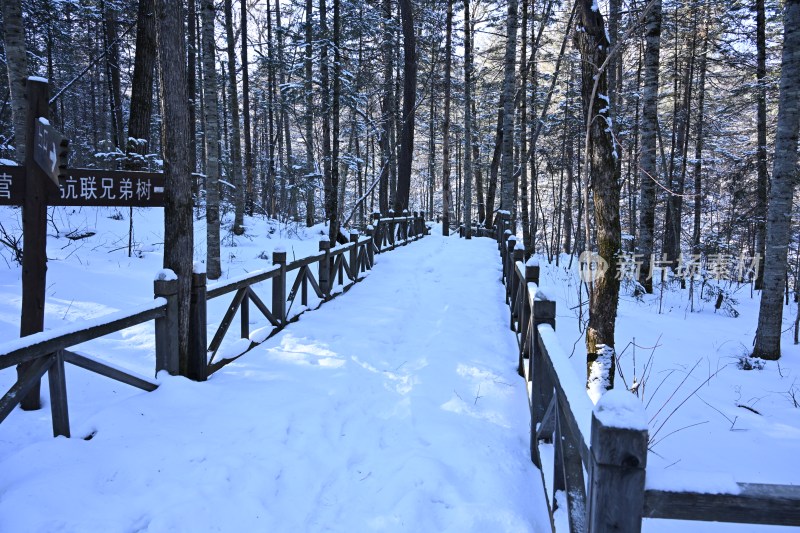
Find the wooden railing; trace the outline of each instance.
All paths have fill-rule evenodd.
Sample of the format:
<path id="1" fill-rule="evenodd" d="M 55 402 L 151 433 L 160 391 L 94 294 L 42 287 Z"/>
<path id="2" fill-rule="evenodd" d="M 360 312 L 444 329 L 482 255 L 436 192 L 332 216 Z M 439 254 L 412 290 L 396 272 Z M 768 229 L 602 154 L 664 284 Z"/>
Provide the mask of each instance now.
<path id="1" fill-rule="evenodd" d="M 90 356 L 67 350 L 71 347 L 150 320 L 156 320 L 156 332 L 165 331 L 168 302 L 163 298 L 157 298 L 154 302 L 130 312 L 116 313 L 79 329 L 67 327 L 31 335 L 0 345 L 0 370 L 20 365 L 20 375 L 16 382 L 0 400 L 0 423 L 4 420 L 47 372 L 49 385 L 52 422 L 54 436 L 70 436 L 70 430 L 64 366 L 66 362 L 107 377 L 147 391 L 155 390 L 158 386 L 154 381 L 95 359 Z M 157 343 L 157 359 L 164 356 Z M 167 344 L 161 343 L 162 348 Z"/>
<path id="2" fill-rule="evenodd" d="M 271 268 L 207 287 L 205 273 L 193 274 L 190 310 L 190 341 L 188 361 L 181 363 L 178 359 L 177 317 L 178 313 L 177 278 L 165 272 L 154 283 L 154 302 L 128 312 L 115 313 L 92 322 L 30 335 L 0 345 L 0 371 L 19 365 L 20 373 L 16 382 L 0 400 L 0 424 L 47 373 L 54 436 L 70 436 L 64 363 L 69 363 L 147 391 L 155 390 L 159 383 L 83 354 L 67 350 L 74 346 L 149 321 L 154 320 L 156 373 L 163 370 L 201 382 L 212 373 L 264 341 L 293 321 L 308 308 L 310 293 L 317 299 L 317 307 L 348 290 L 372 269 L 375 255 L 419 239 L 428 233 L 422 214 L 404 217 L 377 219 L 367 230 L 367 236 L 351 233 L 349 243 L 331 249 L 329 240 L 319 242 L 319 253 L 287 263 L 286 251 L 275 251 Z M 211 340 L 207 344 L 207 301 L 233 293 L 233 297 Z M 235 356 L 220 360 L 214 360 L 238 312 L 240 316 L 239 337 L 248 344 Z M 250 332 L 251 304 L 269 323 L 270 331 Z M 257 285 L 271 280 L 271 295 L 267 300 L 259 297 Z"/>
<path id="3" fill-rule="evenodd" d="M 645 483 L 648 446 L 647 418 L 639 399 L 626 391 L 608 393 L 594 406 L 585 391 L 585 380 L 578 376 L 555 335 L 556 303 L 539 287 L 539 265 L 534 261 L 524 262 L 524 251 L 516 247 L 516 240 L 503 225 L 505 217 L 501 217 L 501 230 L 495 229 L 503 265 L 502 274 L 510 311 L 510 326 L 517 338 L 519 348 L 518 371 L 525 378 L 531 414 L 530 452 L 532 461 L 540 468 L 544 485 L 552 489 L 552 500 L 548 494 L 548 505 L 552 520 L 559 503 L 566 506 L 570 532 L 640 532 L 643 517 L 654 518 L 798 526 L 800 522 L 800 486 L 737 483 L 723 494 L 658 487 L 657 482 Z M 623 414 L 614 413 L 620 403 L 624 404 Z"/>

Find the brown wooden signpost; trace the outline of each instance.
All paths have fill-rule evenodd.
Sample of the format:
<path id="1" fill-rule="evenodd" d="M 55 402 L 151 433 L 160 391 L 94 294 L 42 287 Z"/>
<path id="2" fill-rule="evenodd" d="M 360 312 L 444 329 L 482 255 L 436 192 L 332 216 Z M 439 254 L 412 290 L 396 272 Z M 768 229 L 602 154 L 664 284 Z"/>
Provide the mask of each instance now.
<path id="1" fill-rule="evenodd" d="M 29 78 L 26 83 L 28 105 L 26 158 L 23 166 L 0 165 L 0 205 L 22 205 L 23 246 L 22 275 L 22 302 L 20 336 L 26 336 L 43 331 L 46 278 L 46 246 L 47 206 L 111 206 L 156 207 L 164 205 L 164 178 L 162 173 L 67 168 L 66 159 L 68 141 L 49 123 L 48 82 L 40 78 Z M 40 388 L 37 384 L 20 404 L 24 410 L 40 409 Z M 18 374 L 21 380 L 29 368 L 30 364 L 18 365 Z"/>

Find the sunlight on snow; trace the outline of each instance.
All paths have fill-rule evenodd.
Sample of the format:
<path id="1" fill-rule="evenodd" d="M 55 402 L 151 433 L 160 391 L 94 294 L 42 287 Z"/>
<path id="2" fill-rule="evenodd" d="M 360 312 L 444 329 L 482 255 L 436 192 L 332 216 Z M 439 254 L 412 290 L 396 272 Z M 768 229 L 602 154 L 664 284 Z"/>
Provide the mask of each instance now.
<path id="1" fill-rule="evenodd" d="M 293 363 L 301 365 L 316 365 L 326 367 L 337 368 L 342 366 L 347 362 L 337 354 L 329 349 L 325 344 L 305 338 L 298 338 L 290 333 L 286 333 L 282 338 L 279 346 L 270 348 L 267 351 L 271 356 L 279 360 L 289 363 Z"/>

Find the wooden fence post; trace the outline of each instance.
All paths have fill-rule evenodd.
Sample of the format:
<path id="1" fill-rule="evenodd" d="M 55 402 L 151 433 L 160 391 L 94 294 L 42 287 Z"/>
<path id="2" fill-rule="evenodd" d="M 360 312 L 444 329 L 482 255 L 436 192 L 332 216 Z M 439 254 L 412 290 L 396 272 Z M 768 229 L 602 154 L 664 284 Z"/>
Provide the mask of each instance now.
<path id="1" fill-rule="evenodd" d="M 525 265 L 525 284 L 524 288 L 521 292 L 522 300 L 520 308 L 519 327 L 520 325 L 520 343 L 518 372 L 520 376 L 525 376 L 523 365 L 525 358 L 531 359 L 532 355 L 532 343 L 533 333 L 532 308 L 530 302 L 528 290 L 529 284 L 533 283 L 538 285 L 539 279 L 539 266 L 533 260 L 529 260 Z"/>
<path id="2" fill-rule="evenodd" d="M 367 269 L 371 270 L 374 264 L 374 257 L 376 246 L 375 242 L 376 240 L 376 236 L 375 227 L 372 225 L 368 225 L 366 231 L 367 235 L 370 239 L 370 241 L 367 245 Z"/>
<path id="3" fill-rule="evenodd" d="M 555 302 L 536 297 L 533 303 L 531 321 L 532 319 L 531 336 L 531 353 L 529 361 L 530 368 L 528 374 L 531 379 L 532 400 L 531 411 L 531 459 L 541 469 L 541 461 L 538 454 L 538 448 L 539 432 L 545 442 L 551 442 L 552 436 L 547 429 L 538 426 L 544 424 L 548 408 L 554 398 L 554 389 L 553 384 L 544 361 L 544 354 L 540 347 L 540 338 L 537 327 L 541 324 L 550 324 L 555 330 L 555 318 L 556 306 Z"/>
<path id="4" fill-rule="evenodd" d="M 154 297 L 167 299 L 165 316 L 155 319 L 155 326 L 156 374 L 161 370 L 165 370 L 172 375 L 179 375 L 178 348 L 178 302 L 177 298 L 178 284 L 177 278 L 171 279 L 160 275 L 160 279 L 154 280 Z"/>
<path id="5" fill-rule="evenodd" d="M 420 233 L 424 236 L 428 235 L 426 223 L 425 225 L 425 211 L 420 211 L 419 215 Z"/>
<path id="6" fill-rule="evenodd" d="M 357 281 L 360 268 L 358 262 L 358 248 L 359 234 L 357 230 L 355 230 L 350 233 L 350 239 L 351 247 L 349 255 L 350 277 L 354 282 Z"/>
<path id="7" fill-rule="evenodd" d="M 67 398 L 66 381 L 64 365 L 64 355 L 61 349 L 51 356 L 53 360 L 48 372 L 48 376 L 50 396 L 52 424 L 54 437 L 61 436 L 70 437 L 70 430 Z"/>
<path id="8" fill-rule="evenodd" d="M 249 327 L 250 323 L 249 316 L 250 318 L 250 302 L 249 287 L 244 292 L 239 311 L 240 311 L 240 338 L 249 339 L 250 331 Z"/>
<path id="9" fill-rule="evenodd" d="M 206 284 L 206 273 L 193 273 L 192 278 L 190 313 L 190 326 L 189 355 L 185 376 L 194 381 L 206 381 L 208 375 L 207 354 L 207 332 L 206 319 L 207 315 Z"/>
<path id="10" fill-rule="evenodd" d="M 378 253 L 380 253 L 382 245 L 383 236 L 382 235 L 381 214 L 376 211 L 373 215 L 373 232 L 372 234 L 374 250 Z M 372 260 L 375 257 L 371 257 L 371 264 L 374 264 Z M 368 229 L 368 235 L 369 233 L 369 227 Z"/>
<path id="11" fill-rule="evenodd" d="M 279 274 L 272 278 L 272 310 L 273 314 L 279 321 L 281 326 L 285 325 L 286 321 L 286 269 L 287 253 L 282 249 L 274 249 L 272 256 L 272 261 L 273 265 L 279 265 Z"/>
<path id="12" fill-rule="evenodd" d="M 636 397 L 629 394 L 630 408 L 642 416 L 633 415 L 633 427 L 614 427 L 627 420 L 620 421 L 619 402 L 625 399 L 626 391 L 612 391 L 613 403 L 604 404 L 603 397 L 598 403 L 592 416 L 590 456 L 587 511 L 589 533 L 611 532 L 640 533 L 644 504 L 648 433 L 647 422 L 643 407 Z M 606 419 L 604 412 L 606 408 L 615 413 Z"/>
<path id="13" fill-rule="evenodd" d="M 325 296 L 326 297 L 330 296 L 332 281 L 330 259 L 330 254 L 331 242 L 328 240 L 319 240 L 319 251 L 324 252 L 324 256 L 319 260 L 318 279 L 320 288 Z"/>
<path id="14" fill-rule="evenodd" d="M 512 254 L 511 275 L 511 279 L 510 324 L 510 329 L 516 332 L 521 332 L 522 325 L 519 321 L 520 309 L 523 303 L 522 299 L 523 289 L 520 285 L 525 281 L 519 279 L 516 269 L 516 262 L 524 262 L 524 250 L 520 248 L 515 248 Z"/>
<path id="15" fill-rule="evenodd" d="M 22 337 L 43 331 L 44 321 L 47 260 L 46 254 L 47 206 L 46 197 L 47 189 L 55 186 L 33 158 L 36 148 L 36 123 L 39 117 L 49 118 L 49 94 L 47 80 L 28 78 L 25 83 L 27 106 L 26 130 L 27 134 L 26 157 L 24 163 L 26 175 L 25 182 L 25 194 L 22 206 L 23 251 L 22 264 L 22 289 L 20 336 Z M 41 408 L 40 393 L 41 381 L 33 386 L 20 403 L 22 410 L 37 410 Z M 19 380 L 35 362 L 28 362 L 17 366 L 17 373 Z"/>
<path id="16" fill-rule="evenodd" d="M 506 289 L 506 304 L 510 304 L 512 282 L 511 282 L 514 265 L 513 252 L 516 245 L 516 236 L 511 235 L 506 240 L 507 244 L 504 256 L 504 274 Z"/>

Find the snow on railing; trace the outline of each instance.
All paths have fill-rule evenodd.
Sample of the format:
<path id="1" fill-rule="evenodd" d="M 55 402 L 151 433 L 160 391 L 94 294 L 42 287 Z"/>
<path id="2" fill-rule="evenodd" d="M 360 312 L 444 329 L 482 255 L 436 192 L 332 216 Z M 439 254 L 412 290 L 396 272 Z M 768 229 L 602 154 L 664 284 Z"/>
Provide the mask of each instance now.
<path id="1" fill-rule="evenodd" d="M 510 229 L 510 215 L 498 213 L 497 225 L 484 235 L 496 238 L 502 261 L 502 279 L 505 286 L 505 297 L 510 309 L 510 327 L 516 336 L 519 348 L 519 373 L 526 381 L 531 412 L 531 459 L 541 470 L 543 466 L 540 442 L 553 447 L 552 491 L 546 491 L 551 516 L 558 504 L 566 505 L 570 531 L 613 531 L 640 532 L 643 517 L 781 525 L 800 525 L 800 486 L 741 483 L 726 475 L 702 473 L 669 475 L 646 473 L 648 435 L 647 418 L 639 399 L 625 390 L 610 390 L 594 405 L 587 393 L 584 379 L 576 373 L 555 335 L 556 304 L 539 285 L 539 266 L 537 261 L 525 261 L 524 253 Z"/>

